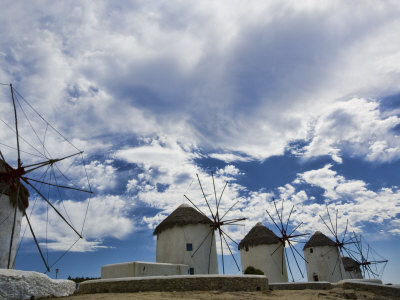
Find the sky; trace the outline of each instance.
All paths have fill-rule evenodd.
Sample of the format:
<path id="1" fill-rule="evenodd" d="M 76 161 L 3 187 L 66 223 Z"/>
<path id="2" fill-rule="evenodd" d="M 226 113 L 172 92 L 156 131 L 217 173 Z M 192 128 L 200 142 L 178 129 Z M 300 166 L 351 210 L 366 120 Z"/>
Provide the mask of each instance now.
<path id="1" fill-rule="evenodd" d="M 208 199 L 214 199 L 212 173 L 218 195 L 228 181 L 219 209 L 225 212 L 238 200 L 227 216 L 233 218 L 248 218 L 240 227 L 226 226 L 230 236 L 238 243 L 258 221 L 275 230 L 265 210 L 275 213 L 272 199 L 284 200 L 284 220 L 294 205 L 290 227 L 303 222 L 298 232 L 313 233 L 318 230 L 332 237 L 319 215 L 327 220 L 326 204 L 333 217 L 338 210 L 338 232 L 343 234 L 348 221 L 349 231 L 359 233 L 383 257 L 389 260 L 383 278 L 384 282 L 399 283 L 400 219 L 399 183 L 400 149 L 400 8 L 397 1 L 285 1 L 151 1 L 42 1 L 31 3 L 24 1 L 4 1 L 0 16 L 0 83 L 13 84 L 23 109 L 19 108 L 21 146 L 23 163 L 27 165 L 41 160 L 32 154 L 35 142 L 41 153 L 57 158 L 82 150 L 86 169 L 82 167 L 80 155 L 61 162 L 59 169 L 35 175 L 50 181 L 62 180 L 61 170 L 76 187 L 88 189 L 87 174 L 93 194 L 65 192 L 57 196 L 46 190 L 54 206 L 67 215 L 71 224 L 82 229 L 84 238 L 76 242 L 77 235 L 33 192 L 28 211 L 46 258 L 53 267 L 49 275 L 55 278 L 55 268 L 59 269 L 58 278 L 82 276 L 97 277 L 103 265 L 131 261 L 155 261 L 154 227 L 181 204 L 188 204 L 185 194 L 207 213 L 197 179 L 198 174 Z M 15 134 L 4 124 L 13 124 L 12 104 L 9 85 L 0 85 L 0 149 L 10 163 L 15 162 Z M 16 268 L 43 272 L 45 268 L 28 230 L 17 255 Z M 226 268 L 230 274 L 240 273 L 227 255 Z M 26 103 L 24 99 L 49 122 L 44 122 Z M 236 244 L 229 244 L 236 257 L 240 261 Z"/>

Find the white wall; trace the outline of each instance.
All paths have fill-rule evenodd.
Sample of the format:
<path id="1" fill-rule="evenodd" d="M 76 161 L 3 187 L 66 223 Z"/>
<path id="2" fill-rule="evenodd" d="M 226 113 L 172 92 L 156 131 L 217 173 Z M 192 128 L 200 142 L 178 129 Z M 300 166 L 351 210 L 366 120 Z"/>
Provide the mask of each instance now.
<path id="1" fill-rule="evenodd" d="M 339 252 L 336 246 L 320 246 L 318 247 L 313 247 L 307 248 L 303 250 L 304 256 L 307 262 L 306 265 L 307 275 L 308 281 L 314 281 L 314 273 L 318 276 L 318 280 L 320 281 L 337 282 L 345 278 L 345 272 Z M 313 253 L 309 250 L 312 249 Z"/>
<path id="2" fill-rule="evenodd" d="M 258 269 L 262 270 L 267 277 L 270 283 L 284 282 L 288 282 L 286 263 L 285 257 L 283 257 L 283 273 L 282 270 L 282 256 L 284 249 L 282 246 L 271 255 L 274 251 L 280 244 L 272 244 L 270 245 L 258 245 L 254 247 L 249 247 L 247 252 L 244 248 L 240 250 L 241 256 L 242 271 L 243 273 L 248 266 L 252 266 Z"/>
<path id="3" fill-rule="evenodd" d="M 177 226 L 164 230 L 157 237 L 156 260 L 159 263 L 164 263 L 185 264 L 194 269 L 194 274 L 218 274 L 218 267 L 216 250 L 215 235 L 213 238 L 211 232 L 193 257 L 191 257 L 208 233 L 213 231 L 208 224 L 189 224 L 191 225 Z M 186 244 L 191 243 L 193 247 L 193 251 L 187 251 Z M 210 268 L 208 272 L 209 262 L 210 264 Z M 211 248 L 211 256 L 210 253 L 210 246 Z"/>
<path id="4" fill-rule="evenodd" d="M 6 269 L 8 265 L 8 259 L 10 242 L 12 231 L 13 224 L 14 220 L 14 212 L 15 208 L 11 204 L 7 195 L 1 194 L 0 197 L 0 268 Z M 13 242 L 12 248 L 11 263 L 10 268 L 14 266 L 16 252 L 20 233 L 22 214 L 18 207 L 17 209 L 16 222 L 15 226 Z"/>
<path id="5" fill-rule="evenodd" d="M 363 279 L 362 274 L 360 270 L 356 270 L 358 271 L 345 271 L 345 274 L 344 279 Z"/>
<path id="6" fill-rule="evenodd" d="M 189 265 L 177 264 L 154 263 L 148 262 L 129 262 L 127 263 L 123 263 L 107 265 L 103 266 L 101 270 L 101 278 L 104 279 L 116 278 L 131 277 L 164 276 L 177 275 L 188 275 L 189 271 Z"/>

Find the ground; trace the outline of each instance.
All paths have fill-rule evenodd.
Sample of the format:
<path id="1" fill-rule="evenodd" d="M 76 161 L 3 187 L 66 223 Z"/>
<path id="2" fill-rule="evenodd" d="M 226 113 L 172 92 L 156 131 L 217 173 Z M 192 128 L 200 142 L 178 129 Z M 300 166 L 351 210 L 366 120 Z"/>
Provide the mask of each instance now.
<path id="1" fill-rule="evenodd" d="M 224 300 L 231 299 L 270 299 L 289 300 L 293 299 L 297 300 L 330 299 L 375 299 L 379 300 L 396 299 L 388 297 L 380 296 L 370 292 L 347 290 L 339 288 L 329 290 L 282 290 L 255 292 L 229 292 L 207 291 L 177 292 L 150 292 L 128 293 L 114 293 L 92 294 L 76 294 L 68 297 L 58 298 L 46 298 L 47 300 L 51 299 L 55 300 L 66 299 L 72 300 L 115 299 L 127 300 L 146 299 L 205 299 L 203 300 L 218 299 Z"/>

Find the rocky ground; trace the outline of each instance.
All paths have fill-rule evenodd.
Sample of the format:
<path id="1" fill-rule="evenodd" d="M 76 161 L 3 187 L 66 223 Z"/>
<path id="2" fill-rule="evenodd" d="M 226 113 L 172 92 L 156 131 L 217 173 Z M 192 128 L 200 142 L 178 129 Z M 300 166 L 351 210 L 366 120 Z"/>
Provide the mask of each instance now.
<path id="1" fill-rule="evenodd" d="M 371 292 L 348 290 L 344 290 L 339 288 L 328 290 L 282 290 L 255 292 L 219 292 L 215 291 L 207 292 L 200 291 L 184 292 L 149 292 L 127 293 L 114 293 L 92 294 L 76 294 L 71 296 L 59 298 L 46 298 L 47 300 L 52 299 L 88 300 L 97 299 L 120 299 L 125 300 L 132 299 L 202 299 L 206 300 L 215 299 L 268 299 L 291 300 L 334 299 L 378 299 L 382 300 L 391 299 L 397 299 L 377 295 Z"/>

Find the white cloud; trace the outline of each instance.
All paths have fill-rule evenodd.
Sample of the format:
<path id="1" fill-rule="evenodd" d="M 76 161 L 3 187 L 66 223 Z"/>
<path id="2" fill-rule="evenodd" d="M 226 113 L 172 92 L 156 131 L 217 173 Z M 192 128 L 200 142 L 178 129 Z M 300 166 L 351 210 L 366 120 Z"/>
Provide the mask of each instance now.
<path id="1" fill-rule="evenodd" d="M 96 190 L 102 191 L 108 188 L 113 188 L 116 184 L 116 168 L 111 165 L 112 161 L 106 161 L 102 163 L 98 161 L 91 161 L 89 165 L 86 166 L 86 170 L 90 179 L 90 183 Z M 83 173 L 82 177 L 85 182 L 86 179 Z"/>
<path id="2" fill-rule="evenodd" d="M 109 247 L 102 242 L 106 238 L 112 238 L 121 239 L 132 233 L 135 228 L 133 221 L 129 214 L 132 210 L 133 204 L 126 198 L 119 196 L 110 196 L 98 196 L 90 199 L 90 205 L 85 219 L 87 203 L 89 200 L 78 202 L 70 200 L 53 204 L 56 208 L 79 233 L 81 232 L 84 220 L 86 221 L 83 233 L 84 239 L 79 241 L 71 250 L 79 252 L 84 251 L 93 251 L 99 248 Z M 53 211 L 51 207 L 39 200 L 30 218 L 36 237 L 41 240 L 41 245 L 46 246 L 44 241 L 47 236 L 48 242 L 47 247 L 51 250 L 67 250 L 79 238 L 77 234 Z M 26 226 L 25 218 L 22 227 Z M 48 226 L 46 224 L 48 219 Z M 30 214 L 28 209 L 28 215 Z M 27 234 L 27 237 L 31 235 Z"/>
<path id="3" fill-rule="evenodd" d="M 373 224 L 379 228 L 385 228 L 386 232 L 396 233 L 396 225 L 393 221 L 400 212 L 399 205 L 399 200 L 400 191 L 397 187 L 387 188 L 382 188 L 376 191 L 369 189 L 367 184 L 363 180 L 347 179 L 332 169 L 332 165 L 327 165 L 320 169 L 307 171 L 299 174 L 290 189 L 280 189 L 281 196 L 297 206 L 302 208 L 294 214 L 294 218 L 305 222 L 305 229 L 310 230 L 312 232 L 318 229 L 328 233 L 327 229 L 323 224 L 319 217 L 321 214 L 326 220 L 327 216 L 325 204 L 320 204 L 306 195 L 301 186 L 304 184 L 318 187 L 322 189 L 324 199 L 329 205 L 330 214 L 334 214 L 334 210 L 338 210 L 339 217 L 338 226 L 338 232 L 345 232 L 346 219 L 348 219 L 352 230 L 359 231 L 365 230 L 368 226 Z M 372 230 L 368 227 L 367 231 L 376 233 L 376 230 Z M 296 199 L 300 196 L 300 200 Z"/>
<path id="4" fill-rule="evenodd" d="M 216 173 L 216 175 L 223 177 L 223 178 L 225 181 L 230 180 L 235 180 L 235 176 L 242 175 L 245 173 L 240 172 L 240 170 L 236 167 L 233 165 L 227 165 L 222 169 L 218 169 Z"/>
<path id="5" fill-rule="evenodd" d="M 233 162 L 236 161 L 240 161 L 244 162 L 251 161 L 251 159 L 250 157 L 246 157 L 230 153 L 212 153 L 208 155 L 210 157 L 221 160 L 227 163 Z"/>
<path id="6" fill-rule="evenodd" d="M 348 101 L 339 102 L 327 108 L 318 118 L 314 124 L 313 135 L 309 144 L 305 148 L 304 158 L 322 155 L 331 155 L 335 161 L 342 162 L 340 156 L 344 155 L 361 157 L 367 160 L 384 162 L 393 160 L 398 158 L 400 154 L 400 139 L 393 129 L 400 123 L 400 119 L 396 116 L 388 116 L 381 112 L 377 101 L 367 101 L 366 99 L 354 98 Z"/>
<path id="7" fill-rule="evenodd" d="M 307 139 L 310 121 L 321 116 L 326 116 L 340 105 L 344 105 L 355 123 L 361 118 L 368 119 L 377 109 L 359 100 L 360 111 L 344 102 L 337 103 L 338 99 L 349 99 L 354 95 L 371 98 L 398 93 L 400 38 L 395 34 L 400 27 L 398 6 L 387 2 L 377 9 L 353 3 L 321 5 L 274 2 L 232 5 L 231 1 L 214 3 L 197 1 L 193 3 L 173 2 L 167 5 L 151 1 L 142 4 L 88 3 L 47 3 L 44 11 L 40 5 L 13 3 L 1 15 L 2 40 L 5 46 L 0 61 L 6 81 L 13 81 L 44 115 L 91 151 L 99 151 L 112 146 L 113 141 L 98 141 L 103 137 L 116 134 L 133 134 L 137 136 L 173 135 L 179 142 L 186 141 L 214 151 L 224 150 L 224 154 L 215 153 L 210 156 L 226 161 L 243 160 L 249 157 L 262 160 L 273 155 L 281 155 L 292 140 Z M 373 125 L 360 124 L 357 128 L 348 123 L 339 134 L 332 126 L 319 124 L 311 145 L 306 149 L 307 156 L 329 154 L 338 162 L 346 149 L 369 160 L 389 161 L 398 157 L 398 142 L 389 131 L 396 122 L 393 118 L 374 115 Z M 370 130 L 380 138 L 369 146 L 370 138 L 366 133 Z M 232 155 L 230 151 L 241 152 L 243 156 Z M 65 15 L 64 11 L 73 11 L 74 15 Z M 353 17 L 353 11 L 358 11 L 358 18 Z M 343 143 L 350 142 L 351 150 Z M 354 134 L 357 129 L 362 129 L 360 134 Z"/>

